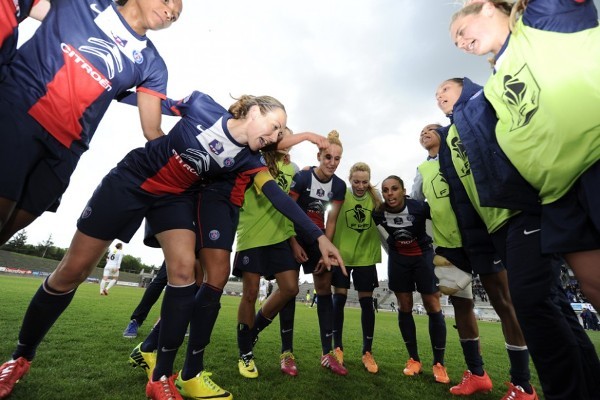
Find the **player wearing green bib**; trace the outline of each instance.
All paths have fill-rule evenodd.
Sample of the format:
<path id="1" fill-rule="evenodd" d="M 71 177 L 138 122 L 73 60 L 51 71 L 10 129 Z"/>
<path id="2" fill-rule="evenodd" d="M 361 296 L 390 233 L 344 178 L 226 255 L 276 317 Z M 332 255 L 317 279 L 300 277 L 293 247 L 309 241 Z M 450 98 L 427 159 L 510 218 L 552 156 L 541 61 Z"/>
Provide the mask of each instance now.
<path id="1" fill-rule="evenodd" d="M 334 270 L 332 278 L 332 286 L 334 286 L 333 303 L 333 338 L 335 351 L 343 357 L 343 345 L 342 338 L 343 334 L 344 308 L 347 297 L 347 292 L 350 287 L 350 275 L 358 295 L 361 310 L 361 321 L 363 336 L 362 361 L 366 369 L 371 373 L 378 373 L 378 367 L 372 355 L 372 347 L 375 323 L 375 313 L 373 305 L 373 291 L 378 285 L 376 264 L 381 262 L 381 248 L 378 231 L 372 218 L 372 213 L 382 202 L 380 193 L 370 184 L 371 171 L 369 166 L 361 161 L 350 167 L 349 180 L 351 188 L 347 190 L 337 219 L 333 241 L 345 260 L 348 275 L 344 276 L 340 271 Z"/>
<path id="2" fill-rule="evenodd" d="M 462 144 L 455 125 L 451 125 L 446 138 L 447 145 L 451 152 L 453 165 L 471 201 L 477 212 L 487 227 L 489 233 L 495 232 L 506 223 L 507 220 L 519 213 L 518 211 L 489 207 L 482 207 L 480 203 L 474 179 L 470 169 L 468 157 Z"/>
<path id="3" fill-rule="evenodd" d="M 477 0 L 466 6 L 454 15 L 450 34 L 457 47 L 475 55 L 493 54 L 494 72 L 485 86 L 484 94 L 494 108 L 499 119 L 495 131 L 498 143 L 522 176 L 538 191 L 543 206 L 540 233 L 543 253 L 561 253 L 575 273 L 587 298 L 596 308 L 600 307 L 600 198 L 598 186 L 600 179 L 600 70 L 600 29 L 597 10 L 592 0 L 535 0 L 511 2 L 498 0 Z"/>
<path id="4" fill-rule="evenodd" d="M 258 378 L 253 351 L 253 344 L 259 332 L 266 328 L 278 313 L 280 317 L 282 347 L 280 361 L 281 372 L 295 377 L 298 372 L 293 353 L 293 331 L 295 308 L 295 298 L 298 293 L 299 268 L 294 258 L 288 241 L 295 233 L 293 223 L 276 209 L 259 188 L 262 184 L 258 182 L 246 190 L 237 229 L 237 244 L 233 275 L 243 278 L 243 294 L 238 310 L 238 323 L 237 332 L 240 357 L 238 363 L 238 368 L 241 375 L 247 378 Z M 277 171 L 270 171 L 281 190 L 288 195 L 295 170 L 293 164 L 283 162 L 285 155 L 289 152 L 289 148 L 280 151 L 275 154 L 265 153 L 265 157 L 275 158 L 272 162 L 277 164 Z M 277 279 L 277 289 L 263 303 L 255 316 L 255 305 L 261 276 Z"/>
<path id="5" fill-rule="evenodd" d="M 477 182 L 494 179 L 486 175 L 485 167 L 476 160 L 482 147 L 493 148 L 495 120 L 492 109 L 483 95 L 482 88 L 467 79 L 456 78 L 444 81 L 436 93 L 438 104 L 452 122 L 452 126 L 439 129 L 442 139 L 440 151 L 440 168 L 449 185 L 452 199 L 465 198 L 469 204 L 453 202 L 453 207 L 460 223 L 464 225 L 467 206 L 475 209 L 490 235 L 495 251 L 506 266 L 510 293 L 516 315 L 527 345 L 521 346 L 522 350 L 528 349 L 537 370 L 546 398 L 562 399 L 569 398 L 592 398 L 589 393 L 600 393 L 597 380 L 592 376 L 600 374 L 600 364 L 590 341 L 578 321 L 559 283 L 554 257 L 542 254 L 539 237 L 540 225 L 539 213 L 528 211 L 517 212 L 510 210 L 481 206 L 477 192 L 481 188 Z M 520 399 L 536 399 L 535 391 L 529 385 L 509 383 L 509 396 Z M 472 248 L 474 232 L 470 232 L 468 236 L 463 234 L 463 244 L 467 250 Z M 520 353 L 520 362 L 524 362 L 525 351 L 510 352 L 511 348 L 507 346 L 513 366 L 516 353 Z M 511 350 L 520 350 L 517 345 Z M 481 238 L 485 233 L 477 234 Z"/>
<path id="6" fill-rule="evenodd" d="M 511 365 L 511 385 L 529 388 L 529 356 L 521 330 L 514 314 L 514 310 L 508 291 L 507 274 L 501 263 L 495 263 L 493 255 L 479 251 L 476 257 L 463 248 L 459 225 L 450 200 L 450 187 L 440 171 L 439 154 L 441 140 L 437 129 L 442 127 L 436 124 L 426 125 L 421 133 L 420 142 L 429 152 L 428 159 L 418 167 L 418 172 L 411 197 L 418 200 L 427 200 L 431 210 L 434 243 L 436 246 L 435 271 L 440 281 L 440 290 L 444 293 L 450 295 L 454 309 L 460 341 L 468 368 L 459 384 L 450 389 L 451 393 L 458 395 L 468 395 L 491 390 L 493 383 L 483 368 L 483 362 L 479 349 L 479 332 L 473 308 L 474 304 L 470 279 L 472 271 L 479 275 L 492 304 L 500 319 L 505 337 L 505 344 Z M 443 83 L 441 92 L 445 93 Z M 440 98 L 446 98 L 443 93 Z"/>

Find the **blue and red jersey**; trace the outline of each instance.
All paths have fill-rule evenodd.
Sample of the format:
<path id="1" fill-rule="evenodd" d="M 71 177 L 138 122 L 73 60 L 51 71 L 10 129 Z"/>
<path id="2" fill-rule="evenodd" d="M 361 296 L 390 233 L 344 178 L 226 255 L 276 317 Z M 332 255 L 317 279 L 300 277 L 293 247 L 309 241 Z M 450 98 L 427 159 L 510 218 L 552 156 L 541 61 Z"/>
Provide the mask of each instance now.
<path id="1" fill-rule="evenodd" d="M 193 191 L 200 185 L 210 183 L 216 190 L 225 191 L 234 205 L 241 206 L 245 190 L 254 175 L 260 171 L 267 169 L 264 159 L 259 152 L 252 151 L 248 146 L 238 143 L 231 135 L 227 127 L 227 121 L 233 116 L 209 96 L 195 90 L 191 95 L 180 101 L 166 99 L 163 103 L 163 110 L 170 110 L 173 115 L 178 115 L 182 117 L 167 135 L 148 142 L 145 147 L 133 150 L 124 158 L 112 172 L 125 175 L 144 190 L 155 195 L 176 194 Z"/>
<path id="2" fill-rule="evenodd" d="M 145 35 L 141 36 L 134 31 L 118 11 L 112 0 L 53 0 L 51 8 L 38 30 L 17 52 L 7 71 L 7 75 L 0 89 L 0 96 L 27 112 L 43 126 L 45 130 L 63 145 L 79 155 L 87 150 L 94 133 L 110 103 L 118 94 L 132 87 L 165 99 L 168 75 L 166 65 L 151 41 Z"/>
<path id="3" fill-rule="evenodd" d="M 15 56 L 18 39 L 18 24 L 27 18 L 33 6 L 37 4 L 40 0 L 0 0 L 0 68 L 8 63 Z"/>
<path id="4" fill-rule="evenodd" d="M 382 226 L 389 235 L 387 239 L 389 249 L 399 254 L 409 256 L 418 256 L 423 255 L 424 251 L 431 248 L 432 239 L 426 232 L 426 220 L 431 218 L 430 213 L 429 206 L 424 202 L 406 198 L 404 208 L 397 212 L 393 212 L 377 210 L 372 214 L 376 225 Z"/>
<path id="5" fill-rule="evenodd" d="M 329 204 L 333 202 L 343 202 L 345 198 L 346 188 L 345 182 L 335 175 L 327 181 L 321 181 L 314 172 L 315 167 L 312 167 L 308 170 L 300 170 L 293 178 L 290 192 L 298 196 L 297 202 L 300 207 L 309 217 L 315 225 L 321 229 L 325 229 L 325 215 Z"/>

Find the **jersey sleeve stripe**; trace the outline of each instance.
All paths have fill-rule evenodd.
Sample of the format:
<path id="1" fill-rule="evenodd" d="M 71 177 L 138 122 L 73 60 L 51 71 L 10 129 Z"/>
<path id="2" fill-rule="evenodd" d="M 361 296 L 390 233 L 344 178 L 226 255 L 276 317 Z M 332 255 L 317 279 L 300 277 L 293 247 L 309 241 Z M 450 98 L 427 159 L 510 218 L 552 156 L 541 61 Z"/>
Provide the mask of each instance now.
<path id="1" fill-rule="evenodd" d="M 167 98 L 168 97 L 164 94 L 147 88 L 140 86 L 139 85 L 136 89 L 137 92 L 141 92 L 145 93 L 158 97 L 162 100 L 166 100 Z"/>

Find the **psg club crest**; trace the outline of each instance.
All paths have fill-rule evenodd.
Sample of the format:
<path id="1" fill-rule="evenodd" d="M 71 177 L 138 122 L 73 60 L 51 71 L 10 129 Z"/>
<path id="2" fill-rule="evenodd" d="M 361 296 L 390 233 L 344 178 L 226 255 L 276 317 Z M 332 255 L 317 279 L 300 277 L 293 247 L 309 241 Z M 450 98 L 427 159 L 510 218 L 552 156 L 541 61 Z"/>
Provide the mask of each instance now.
<path id="1" fill-rule="evenodd" d="M 250 261 L 248 256 L 244 256 L 242 260 L 242 263 L 245 265 L 247 265 L 249 262 Z"/>
<path id="2" fill-rule="evenodd" d="M 209 233 L 209 238 L 214 241 L 220 238 L 220 232 L 217 230 L 211 230 Z"/>
<path id="3" fill-rule="evenodd" d="M 227 167 L 231 167 L 235 164 L 235 160 L 233 158 L 229 157 L 224 160 L 224 165 Z"/>
<path id="4" fill-rule="evenodd" d="M 92 212 L 92 208 L 90 206 L 86 206 L 81 215 L 82 220 L 83 219 L 88 218 L 91 214 Z"/>
<path id="5" fill-rule="evenodd" d="M 143 61 L 143 56 L 139 51 L 135 50 L 134 50 L 132 54 L 133 56 L 134 61 L 138 64 L 141 64 Z"/>

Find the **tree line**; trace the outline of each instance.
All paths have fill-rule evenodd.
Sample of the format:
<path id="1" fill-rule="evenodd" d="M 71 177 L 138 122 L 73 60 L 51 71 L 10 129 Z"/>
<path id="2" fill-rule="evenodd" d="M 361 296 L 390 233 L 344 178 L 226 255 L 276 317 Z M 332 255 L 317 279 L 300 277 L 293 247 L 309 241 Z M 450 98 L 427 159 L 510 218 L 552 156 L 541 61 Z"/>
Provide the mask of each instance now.
<path id="1" fill-rule="evenodd" d="M 54 260 L 60 261 L 68 249 L 54 246 L 52 238 L 52 234 L 44 241 L 34 245 L 26 243 L 28 239 L 26 230 L 21 230 L 16 234 L 4 245 L 0 247 L 1 250 L 39 257 Z M 143 264 L 140 258 L 129 255 L 124 255 L 121 265 L 121 271 L 139 274 L 143 269 L 147 270 L 155 267 L 152 265 Z M 107 259 L 102 258 L 96 268 L 104 268 Z"/>

